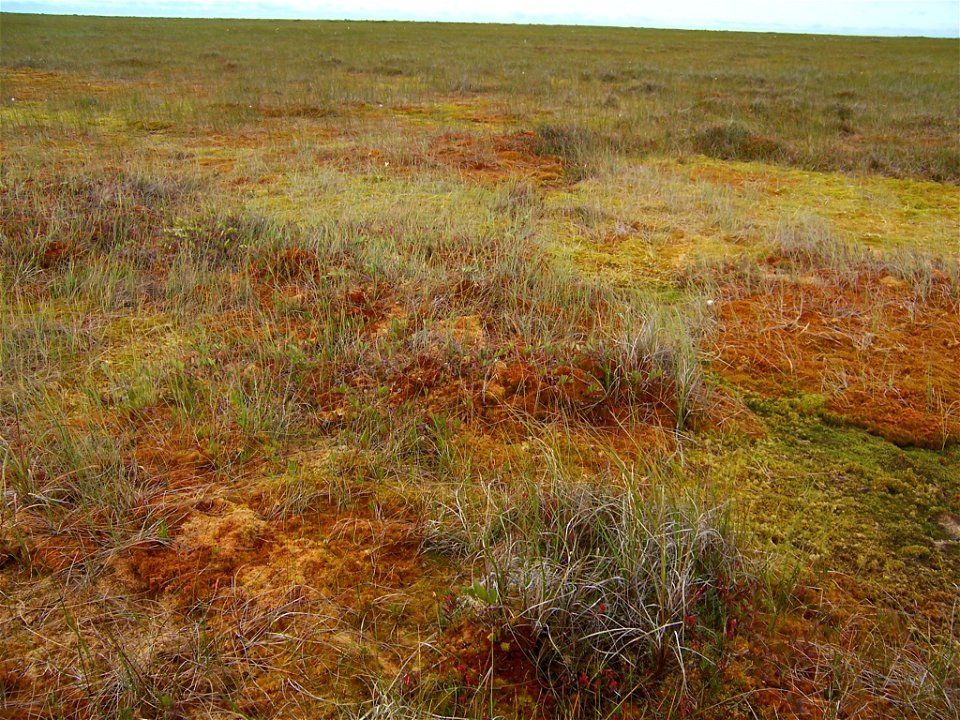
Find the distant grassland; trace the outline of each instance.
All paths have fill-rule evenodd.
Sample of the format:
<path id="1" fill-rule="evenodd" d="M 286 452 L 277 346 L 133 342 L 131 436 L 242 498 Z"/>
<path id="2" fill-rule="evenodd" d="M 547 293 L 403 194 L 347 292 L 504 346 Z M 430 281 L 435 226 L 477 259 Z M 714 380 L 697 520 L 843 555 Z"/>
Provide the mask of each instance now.
<path id="1" fill-rule="evenodd" d="M 120 92 L 107 99 L 83 88 L 58 102 L 73 105 L 98 100 L 103 110 L 121 118 L 182 123 L 226 129 L 254 122 L 263 110 L 305 114 L 350 114 L 357 103 L 408 103 L 481 94 L 498 102 L 504 110 L 547 123 L 559 117 L 597 135 L 597 142 L 638 153 L 669 154 L 699 152 L 722 158 L 771 160 L 810 169 L 847 169 L 955 182 L 960 181 L 958 49 L 954 39 L 891 39 L 602 28 L 305 21 L 177 20 L 52 17 L 4 14 L 2 66 L 81 73 L 91 78 L 121 82 Z M 16 83 L 8 83 L 3 103 L 16 93 Z"/>

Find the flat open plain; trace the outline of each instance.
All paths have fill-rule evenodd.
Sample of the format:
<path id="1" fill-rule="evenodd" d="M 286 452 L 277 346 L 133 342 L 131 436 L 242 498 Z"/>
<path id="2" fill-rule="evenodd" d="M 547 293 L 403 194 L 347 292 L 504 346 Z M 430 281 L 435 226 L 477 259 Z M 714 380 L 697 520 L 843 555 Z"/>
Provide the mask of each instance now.
<path id="1" fill-rule="evenodd" d="M 459 718 L 634 720 L 641 718 L 952 718 L 960 707 L 960 92 L 956 41 L 579 28 L 348 22 L 142 20 L 0 14 L 0 56 L 0 715 L 16 718 Z"/>

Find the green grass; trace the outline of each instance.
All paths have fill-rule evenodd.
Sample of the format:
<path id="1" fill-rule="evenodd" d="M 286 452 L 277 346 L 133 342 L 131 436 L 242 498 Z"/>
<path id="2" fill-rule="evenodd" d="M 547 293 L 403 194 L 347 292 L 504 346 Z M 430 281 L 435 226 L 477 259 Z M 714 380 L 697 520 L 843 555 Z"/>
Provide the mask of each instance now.
<path id="1" fill-rule="evenodd" d="M 503 112 L 533 117 L 571 138 L 577 132 L 594 143 L 646 153 L 702 152 L 720 158 L 771 159 L 813 169 L 857 169 L 893 175 L 957 181 L 960 177 L 955 109 L 960 97 L 952 40 L 853 38 L 649 30 L 390 23 L 53 18 L 4 15 L 4 67 L 76 72 L 98 82 L 64 96 L 46 98 L 46 113 L 62 113 L 65 125 L 92 114 L 115 119 L 121 127 L 154 123 L 174 131 L 181 127 L 227 128 L 248 125 L 266 108 L 290 108 L 288 117 L 347 117 L 355 103 L 394 105 L 482 97 Z M 16 81 L 3 93 L 7 122 L 27 121 L 7 98 L 18 94 Z M 162 82 L 163 92 L 149 92 L 143 81 Z M 190 90 L 199 80 L 206 87 L 202 97 Z M 119 32 L 127 39 L 123 46 L 113 42 Z"/>

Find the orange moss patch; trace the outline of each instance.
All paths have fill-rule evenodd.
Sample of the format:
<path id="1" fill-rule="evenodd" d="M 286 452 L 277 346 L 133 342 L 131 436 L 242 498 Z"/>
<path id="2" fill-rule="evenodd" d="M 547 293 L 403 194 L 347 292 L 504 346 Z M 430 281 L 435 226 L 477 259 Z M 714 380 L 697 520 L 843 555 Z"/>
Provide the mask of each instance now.
<path id="1" fill-rule="evenodd" d="M 319 276 L 321 268 L 317 255 L 312 251 L 301 247 L 293 246 L 278 252 L 260 257 L 250 264 L 253 277 L 260 282 L 269 281 L 273 283 L 298 283 Z M 293 290 L 301 290 L 296 285 Z"/>
<path id="2" fill-rule="evenodd" d="M 948 301 L 919 302 L 899 283 L 875 275 L 865 278 L 858 287 L 845 289 L 826 273 L 817 273 L 805 279 L 782 282 L 771 290 L 720 303 L 720 331 L 717 338 L 718 368 L 722 375 L 744 388 L 771 395 L 797 391 L 825 395 L 827 410 L 896 444 L 939 448 L 960 438 L 960 323 L 957 309 Z"/>
<path id="3" fill-rule="evenodd" d="M 216 597 L 224 588 L 237 585 L 253 592 L 302 585 L 321 591 L 333 602 L 359 611 L 370 607 L 381 595 L 409 586 L 421 577 L 418 525 L 410 519 L 374 519 L 362 513 L 339 513 L 333 507 L 283 520 L 268 520 L 249 505 L 238 505 L 221 501 L 206 509 L 194 512 L 175 533 L 170 547 L 140 549 L 131 554 L 128 566 L 140 589 L 183 605 Z"/>
<path id="4" fill-rule="evenodd" d="M 877 611 L 875 592 L 855 578 L 836 573 L 814 585 L 798 584 L 791 593 L 796 606 L 773 617 L 754 608 L 740 614 L 735 636 L 728 642 L 727 653 L 718 666 L 718 680 L 731 690 L 730 695 L 745 698 L 753 717 L 813 720 L 837 716 L 870 720 L 909 716 L 918 711 L 911 696 L 925 679 L 930 662 L 902 615 Z M 721 704 L 705 717 L 730 718 L 730 705 Z"/>
<path id="5" fill-rule="evenodd" d="M 38 264 L 43 269 L 50 269 L 72 259 L 76 254 L 76 249 L 72 244 L 63 242 L 58 240 L 52 240 L 47 243 Z"/>
<path id="6" fill-rule="evenodd" d="M 741 190 L 750 189 L 757 190 L 768 195 L 781 195 L 786 189 L 798 185 L 797 179 L 782 174 L 778 175 L 764 170 L 747 168 L 730 164 L 703 164 L 695 167 L 690 174 L 691 179 L 695 180 L 727 185 Z"/>
<path id="7" fill-rule="evenodd" d="M 197 440 L 188 430 L 180 426 L 169 408 L 158 407 L 143 410 L 143 421 L 155 431 L 140 437 L 131 459 L 148 476 L 163 488 L 164 506 L 169 510 L 179 506 L 178 514 L 199 503 L 208 501 L 212 494 L 207 491 L 211 489 L 222 489 L 227 478 L 217 470 L 215 458 Z M 242 444 L 242 438 L 223 435 L 218 440 L 224 453 L 237 455 Z"/>
<path id="8" fill-rule="evenodd" d="M 213 597 L 221 587 L 228 587 L 238 567 L 253 558 L 266 539 L 266 525 L 247 508 L 235 508 L 223 515 L 196 513 L 191 516 L 180 530 L 171 548 L 140 550 L 134 553 L 132 564 L 135 577 L 142 582 L 142 588 L 152 593 L 176 597 L 186 604 Z"/>
<path id="9" fill-rule="evenodd" d="M 492 379 L 485 385 L 483 397 L 491 406 L 492 413 L 495 417 L 504 412 L 521 411 L 534 417 L 543 417 L 564 407 L 576 408 L 585 413 L 599 406 L 607 397 L 600 380 L 603 376 L 602 368 L 590 358 L 582 358 L 577 365 L 560 364 L 539 366 L 519 360 L 509 363 L 499 362 L 492 369 Z"/>
<path id="10" fill-rule="evenodd" d="M 122 81 L 87 78 L 82 78 L 74 74 L 25 68 L 16 69 L 3 69 L 0 73 L 3 82 L 5 95 L 15 98 L 15 102 L 41 102 L 60 97 L 73 98 L 87 96 L 107 96 L 128 85 Z"/>
<path id="11" fill-rule="evenodd" d="M 432 169 L 443 169 L 455 171 L 463 178 L 475 182 L 496 182 L 508 178 L 524 179 L 543 185 L 555 185 L 561 181 L 563 170 L 562 158 L 537 152 L 535 135 L 530 131 L 504 134 L 477 134 L 466 132 L 447 132 L 433 139 L 425 149 L 388 149 L 355 147 L 348 150 L 332 149 L 321 150 L 317 157 L 319 162 L 332 164 L 344 172 L 371 169 L 393 173 L 414 173 Z"/>
<path id="12" fill-rule="evenodd" d="M 435 618 L 436 593 L 450 582 L 448 569 L 435 563 L 426 564 L 420 554 L 420 523 L 391 512 L 345 511 L 319 503 L 285 519 L 274 516 L 270 494 L 255 490 L 247 504 L 217 503 L 196 511 L 176 530 L 170 547 L 135 550 L 119 572 L 133 589 L 161 600 L 164 607 L 186 611 L 198 606 L 215 610 L 213 623 L 231 636 L 250 625 L 249 616 L 273 616 L 300 626 L 288 636 L 310 638 L 310 666 L 304 665 L 294 642 L 288 654 L 279 643 L 261 650 L 270 658 L 243 686 L 240 697 L 250 704 L 248 711 L 268 709 L 293 688 L 286 687 L 286 678 L 310 679 L 313 686 L 342 699 L 358 697 L 364 691 L 359 676 L 376 668 L 387 678 L 399 673 L 400 659 L 413 651 Z M 272 633 L 284 632 L 283 624 L 268 627 Z M 291 612 L 291 594 L 297 601 L 295 612 Z"/>
<path id="13" fill-rule="evenodd" d="M 437 105 L 395 105 L 388 108 L 391 113 L 402 116 L 419 119 L 435 118 L 439 121 L 459 121 L 479 125 L 509 125 L 519 122 L 522 118 L 518 114 L 504 112 L 494 107 L 490 107 L 488 103 L 473 101 L 455 100 Z"/>
<path id="14" fill-rule="evenodd" d="M 468 122 L 480 125 L 505 125 L 518 123 L 523 119 L 521 115 L 493 110 L 473 110 L 463 114 L 463 119 Z"/>
<path id="15" fill-rule="evenodd" d="M 536 151 L 536 137 L 534 133 L 527 131 L 502 135 L 478 136 L 466 133 L 448 133 L 441 136 L 431 149 L 430 158 L 434 163 L 460 170 L 466 177 L 476 180 L 495 180 L 510 176 L 517 176 L 530 179 L 541 184 L 555 184 L 562 175 L 562 159 L 554 156 L 541 154 Z"/>
<path id="16" fill-rule="evenodd" d="M 75 567 L 82 569 L 83 563 L 95 555 L 100 548 L 96 539 L 87 535 L 65 529 L 55 534 L 29 527 L 32 523 L 21 519 L 19 527 L 20 532 L 28 531 L 20 538 L 26 551 L 26 556 L 19 559 L 26 560 L 38 571 L 45 573 L 57 573 L 66 572 Z"/>
<path id="17" fill-rule="evenodd" d="M 329 107 L 309 104 L 290 104 L 292 105 L 268 106 L 260 106 L 259 111 L 263 116 L 271 118 L 320 118 L 327 117 L 335 113 Z"/>
<path id="18" fill-rule="evenodd" d="M 576 418 L 596 429 L 622 429 L 626 424 L 633 425 L 638 408 L 644 408 L 647 423 L 653 428 L 672 428 L 675 422 L 674 390 L 669 382 L 654 380 L 633 389 L 629 398 L 619 391 L 610 391 L 602 385 L 606 372 L 596 359 L 583 354 L 566 360 L 547 356 L 525 357 L 518 353 L 508 353 L 505 359 L 492 363 L 464 355 L 458 363 L 438 352 L 421 354 L 390 375 L 391 403 L 400 404 L 414 400 L 425 405 L 433 412 L 470 408 L 485 422 L 495 424 L 528 418 L 546 421 L 565 417 Z"/>

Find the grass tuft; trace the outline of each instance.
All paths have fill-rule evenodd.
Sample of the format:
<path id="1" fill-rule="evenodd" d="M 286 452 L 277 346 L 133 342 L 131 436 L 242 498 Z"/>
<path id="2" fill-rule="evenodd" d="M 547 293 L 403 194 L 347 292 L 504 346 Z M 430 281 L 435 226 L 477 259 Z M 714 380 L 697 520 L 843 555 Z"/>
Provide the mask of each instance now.
<path id="1" fill-rule="evenodd" d="M 788 159 L 790 152 L 778 141 L 756 133 L 736 122 L 708 126 L 693 135 L 692 144 L 695 151 L 707 156 L 727 160 L 740 160 L 751 161 L 756 160 L 782 162 Z"/>

